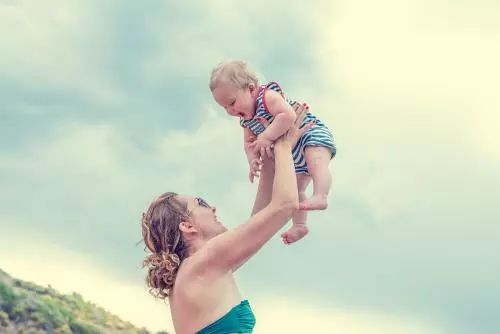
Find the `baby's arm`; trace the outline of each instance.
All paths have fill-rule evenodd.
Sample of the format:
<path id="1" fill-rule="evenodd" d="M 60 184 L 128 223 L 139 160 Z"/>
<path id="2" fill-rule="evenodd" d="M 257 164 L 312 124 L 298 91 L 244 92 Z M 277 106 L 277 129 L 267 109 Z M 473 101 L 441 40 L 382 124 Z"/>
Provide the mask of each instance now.
<path id="1" fill-rule="evenodd" d="M 272 90 L 266 90 L 264 98 L 267 106 L 267 110 L 274 116 L 274 120 L 259 137 L 262 136 L 266 139 L 273 142 L 287 131 L 291 127 L 294 122 L 296 118 L 296 114 L 292 107 L 288 104 L 281 94 Z"/>

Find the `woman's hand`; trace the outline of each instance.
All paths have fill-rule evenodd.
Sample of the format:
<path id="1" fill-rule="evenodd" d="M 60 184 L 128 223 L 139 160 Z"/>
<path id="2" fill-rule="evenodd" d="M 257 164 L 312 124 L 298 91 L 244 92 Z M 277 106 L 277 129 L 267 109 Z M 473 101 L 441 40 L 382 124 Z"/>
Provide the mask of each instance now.
<path id="1" fill-rule="evenodd" d="M 284 138 L 292 147 L 294 147 L 302 135 L 310 129 L 315 125 L 315 120 L 308 123 L 301 128 L 303 122 L 308 111 L 309 107 L 306 103 L 301 104 L 297 102 L 293 107 L 297 115 L 296 119 L 294 123 L 289 130 L 285 133 Z"/>
<path id="2" fill-rule="evenodd" d="M 293 108 L 297 115 L 296 119 L 294 123 L 286 133 L 277 140 L 281 140 L 285 141 L 293 148 L 297 142 L 304 133 L 310 129 L 315 125 L 315 121 L 312 121 L 305 125 L 301 129 L 300 127 L 303 122 L 309 108 L 306 103 L 302 104 L 297 102 L 293 107 Z M 258 121 L 266 128 L 270 124 L 267 120 L 263 118 L 259 118 Z"/>

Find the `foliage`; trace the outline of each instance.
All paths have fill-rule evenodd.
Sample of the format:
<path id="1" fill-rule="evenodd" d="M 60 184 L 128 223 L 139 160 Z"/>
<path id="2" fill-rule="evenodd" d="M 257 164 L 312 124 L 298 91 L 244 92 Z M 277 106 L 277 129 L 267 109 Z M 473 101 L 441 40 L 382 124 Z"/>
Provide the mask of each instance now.
<path id="1" fill-rule="evenodd" d="M 81 295 L 74 293 L 70 295 L 64 295 L 49 287 L 45 288 L 32 283 L 14 279 L 0 269 L 0 332 L 32 334 L 44 333 L 63 334 L 105 334 L 110 333 L 115 334 L 150 334 L 145 328 L 140 329 L 97 306 L 84 300 Z"/>

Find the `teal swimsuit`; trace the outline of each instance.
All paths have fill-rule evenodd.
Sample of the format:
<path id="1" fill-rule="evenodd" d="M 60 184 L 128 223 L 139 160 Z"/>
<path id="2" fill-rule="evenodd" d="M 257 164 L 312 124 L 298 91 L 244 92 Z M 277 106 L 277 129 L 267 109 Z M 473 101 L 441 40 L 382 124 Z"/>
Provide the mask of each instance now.
<path id="1" fill-rule="evenodd" d="M 255 325 L 255 318 L 250 306 L 248 300 L 243 300 L 241 303 L 232 308 L 229 312 L 219 319 L 197 332 L 195 334 L 222 334 L 245 333 L 252 333 Z"/>

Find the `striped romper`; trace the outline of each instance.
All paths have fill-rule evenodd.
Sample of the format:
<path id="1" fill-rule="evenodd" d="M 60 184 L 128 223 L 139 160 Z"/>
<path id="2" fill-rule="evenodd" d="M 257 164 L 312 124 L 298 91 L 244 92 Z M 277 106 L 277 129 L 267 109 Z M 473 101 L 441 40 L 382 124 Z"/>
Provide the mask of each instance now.
<path id="1" fill-rule="evenodd" d="M 328 127 L 308 111 L 304 120 L 302 126 L 312 121 L 316 120 L 316 125 L 304 133 L 292 150 L 292 153 L 296 174 L 304 174 L 309 175 L 305 158 L 304 153 L 306 146 L 322 146 L 328 148 L 331 152 L 331 159 L 336 155 L 336 149 L 332 135 Z M 256 111 L 254 117 L 250 120 L 240 119 L 240 125 L 248 129 L 257 136 L 265 130 L 265 127 L 257 121 L 257 118 L 263 118 L 272 123 L 274 117 L 269 112 L 265 100 L 265 90 L 270 89 L 280 93 L 291 106 L 294 106 L 297 102 L 288 99 L 284 94 L 279 85 L 275 81 L 270 83 L 259 87 L 258 95 L 256 101 Z"/>

